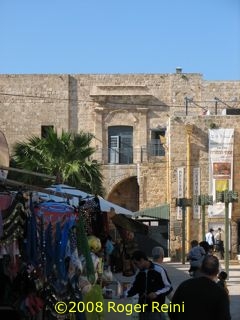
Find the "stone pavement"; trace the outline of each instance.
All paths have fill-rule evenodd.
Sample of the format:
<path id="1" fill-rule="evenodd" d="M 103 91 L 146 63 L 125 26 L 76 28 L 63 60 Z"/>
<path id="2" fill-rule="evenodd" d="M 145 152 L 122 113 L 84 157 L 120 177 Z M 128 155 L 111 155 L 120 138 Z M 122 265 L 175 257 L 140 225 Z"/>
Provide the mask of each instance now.
<path id="1" fill-rule="evenodd" d="M 232 320 L 238 320 L 240 313 L 240 264 L 236 261 L 231 261 L 229 267 L 229 280 L 227 281 L 227 285 L 229 290 L 230 298 L 230 308 Z M 175 289 L 183 280 L 189 279 L 188 271 L 190 265 L 187 263 L 184 265 L 180 263 L 176 263 L 166 262 L 164 265 L 168 271 L 169 275 Z M 221 261 L 222 270 L 224 268 L 224 261 Z"/>
<path id="2" fill-rule="evenodd" d="M 227 285 L 229 290 L 230 296 L 230 308 L 232 320 L 238 320 L 240 313 L 240 264 L 236 261 L 231 261 L 229 268 L 229 280 L 227 281 Z M 189 271 L 189 264 L 187 261 L 186 264 L 170 262 L 164 262 L 164 265 L 168 272 L 170 278 L 175 290 L 179 284 L 183 281 L 189 278 L 188 269 Z M 120 282 L 131 282 L 135 277 L 124 277 L 119 273 L 114 275 L 116 279 Z M 124 319 L 123 313 L 121 316 L 116 314 L 114 316 L 114 320 L 120 319 Z M 221 263 L 222 269 L 224 269 L 224 263 L 222 260 Z M 128 320 L 132 318 L 128 316 Z"/>

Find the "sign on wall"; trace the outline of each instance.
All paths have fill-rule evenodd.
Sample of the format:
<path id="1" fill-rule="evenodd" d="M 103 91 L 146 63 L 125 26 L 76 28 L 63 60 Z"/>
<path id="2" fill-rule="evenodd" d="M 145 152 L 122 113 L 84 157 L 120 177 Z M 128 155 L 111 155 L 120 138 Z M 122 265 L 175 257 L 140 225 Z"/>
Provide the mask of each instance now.
<path id="1" fill-rule="evenodd" d="M 178 198 L 184 198 L 185 194 L 185 187 L 184 180 L 185 182 L 184 171 L 184 167 L 181 167 L 177 169 L 177 192 Z M 177 220 L 182 220 L 182 209 L 181 207 L 177 207 Z"/>
<path id="2" fill-rule="evenodd" d="M 199 167 L 195 167 L 194 169 L 193 167 L 193 198 L 194 196 L 198 197 L 200 194 L 200 169 Z M 194 204 L 193 207 L 193 218 L 196 219 L 200 219 L 200 206 L 198 204 Z"/>
<path id="3" fill-rule="evenodd" d="M 233 153 L 234 133 L 234 129 L 226 129 L 222 128 L 220 129 L 209 129 L 209 194 L 213 196 L 214 202 L 212 206 L 208 206 L 208 210 L 209 216 L 224 216 L 225 208 L 225 203 L 216 203 L 216 191 L 232 190 L 233 178 Z M 231 217 L 231 206 L 229 206 L 229 214 Z"/>

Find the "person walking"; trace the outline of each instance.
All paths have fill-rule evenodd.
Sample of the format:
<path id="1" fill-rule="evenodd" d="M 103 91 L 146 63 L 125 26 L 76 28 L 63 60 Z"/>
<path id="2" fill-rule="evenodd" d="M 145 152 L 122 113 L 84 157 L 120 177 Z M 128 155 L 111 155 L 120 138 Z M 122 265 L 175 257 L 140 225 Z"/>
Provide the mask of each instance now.
<path id="1" fill-rule="evenodd" d="M 138 250 L 133 253 L 132 260 L 135 265 L 139 270 L 135 277 L 134 281 L 131 288 L 127 291 L 127 297 L 131 297 L 137 294 L 139 295 L 138 302 L 142 308 L 139 314 L 139 320 L 159 320 L 163 319 L 162 313 L 158 311 L 165 302 L 166 293 L 170 290 L 171 286 L 167 279 L 166 274 L 163 270 L 159 272 L 160 268 L 155 266 L 154 263 L 149 260 L 144 252 Z M 153 307 L 157 303 L 158 309 Z M 168 283 L 168 285 L 165 284 Z"/>
<path id="2" fill-rule="evenodd" d="M 152 249 L 152 255 L 154 266 L 156 271 L 160 272 L 163 276 L 163 279 L 165 279 L 164 283 L 166 288 L 171 288 L 167 291 L 166 292 L 166 303 L 167 303 L 171 302 L 173 294 L 173 287 L 170 279 L 166 269 L 165 269 L 163 265 L 164 254 L 164 250 L 161 246 L 157 246 Z M 162 315 L 163 319 L 165 320 L 169 320 L 168 314 L 165 311 Z"/>
<path id="3" fill-rule="evenodd" d="M 206 241 L 201 241 L 199 244 L 199 246 L 203 247 L 204 251 L 205 249 L 205 254 L 208 255 L 214 254 L 213 253 L 212 249 L 211 251 L 210 248 L 209 243 Z"/>
<path id="4" fill-rule="evenodd" d="M 220 320 L 231 320 L 229 300 L 227 293 L 216 282 L 219 271 L 219 260 L 216 256 L 210 255 L 206 255 L 202 262 L 201 269 L 201 276 L 189 279 L 181 283 L 176 290 L 172 299 L 172 310 L 169 310 L 169 318 L 172 320 L 211 320 L 215 319 Z M 181 305 L 185 306 L 181 310 L 177 309 L 174 310 L 174 306 Z"/>
<path id="5" fill-rule="evenodd" d="M 165 269 L 163 265 L 164 254 L 164 250 L 161 246 L 157 246 L 152 249 L 152 253 L 153 261 L 155 269 L 156 270 L 161 273 L 163 279 L 165 284 L 166 289 L 168 289 L 166 292 L 166 294 L 167 298 L 171 301 L 173 289 L 172 284 L 166 269 Z"/>
<path id="6" fill-rule="evenodd" d="M 221 228 L 219 227 L 217 232 L 215 236 L 216 249 L 220 256 L 220 259 L 224 259 L 224 251 L 223 232 Z"/>
<path id="7" fill-rule="evenodd" d="M 191 249 L 189 252 L 187 257 L 190 263 L 190 265 L 189 274 L 192 276 L 196 276 L 196 274 L 199 270 L 201 266 L 203 259 L 206 254 L 206 253 L 203 247 L 199 245 L 198 241 L 196 240 L 192 240 L 191 243 Z"/>
<path id="8" fill-rule="evenodd" d="M 213 251 L 215 243 L 214 233 L 214 229 L 210 228 L 208 233 L 206 233 L 205 238 L 206 242 L 209 244 L 209 248 L 212 252 Z"/>

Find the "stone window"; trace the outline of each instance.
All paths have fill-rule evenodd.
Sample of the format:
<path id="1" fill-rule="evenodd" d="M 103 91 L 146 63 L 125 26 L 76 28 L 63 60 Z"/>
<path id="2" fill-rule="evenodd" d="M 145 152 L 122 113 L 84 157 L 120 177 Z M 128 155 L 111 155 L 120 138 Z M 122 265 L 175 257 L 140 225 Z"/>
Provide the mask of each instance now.
<path id="1" fill-rule="evenodd" d="M 165 129 L 151 129 L 151 138 L 149 146 L 149 154 L 152 156 L 165 156 L 165 151 L 164 147 L 165 141 Z"/>
<path id="2" fill-rule="evenodd" d="M 120 164 L 128 164 L 133 163 L 133 127 L 129 126 L 110 126 L 108 129 L 108 161 L 109 163 Z"/>

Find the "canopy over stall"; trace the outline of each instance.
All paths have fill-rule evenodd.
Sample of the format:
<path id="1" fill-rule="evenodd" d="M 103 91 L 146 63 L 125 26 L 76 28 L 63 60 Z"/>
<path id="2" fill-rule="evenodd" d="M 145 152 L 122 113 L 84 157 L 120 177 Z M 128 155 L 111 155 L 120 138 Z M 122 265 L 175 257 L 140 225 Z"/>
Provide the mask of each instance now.
<path id="1" fill-rule="evenodd" d="M 132 232 L 137 233 L 141 233 L 147 235 L 148 233 L 148 226 L 138 221 L 128 217 L 122 214 L 119 214 L 112 217 L 112 220 L 116 227 L 119 227 Z"/>
<path id="2" fill-rule="evenodd" d="M 92 200 L 95 196 L 96 195 L 89 194 L 70 186 L 62 184 L 58 184 L 60 185 L 53 185 L 46 189 L 52 191 L 59 192 L 66 195 L 70 195 L 72 197 L 68 201 L 69 204 L 77 207 L 79 203 L 79 199 L 82 200 Z M 98 197 L 101 211 L 104 212 L 109 212 L 113 211 L 117 214 L 124 214 L 129 216 L 133 216 L 133 212 L 106 200 L 99 196 Z M 57 202 L 66 201 L 65 199 L 58 196 L 45 194 L 43 193 L 38 193 L 41 198 L 47 201 L 48 200 L 56 201 Z"/>
<path id="3" fill-rule="evenodd" d="M 145 217 L 149 217 L 151 218 L 169 220 L 170 218 L 170 208 L 169 204 L 163 204 L 161 205 L 156 207 L 150 208 L 146 208 L 136 212 L 133 214 L 135 218 Z"/>

